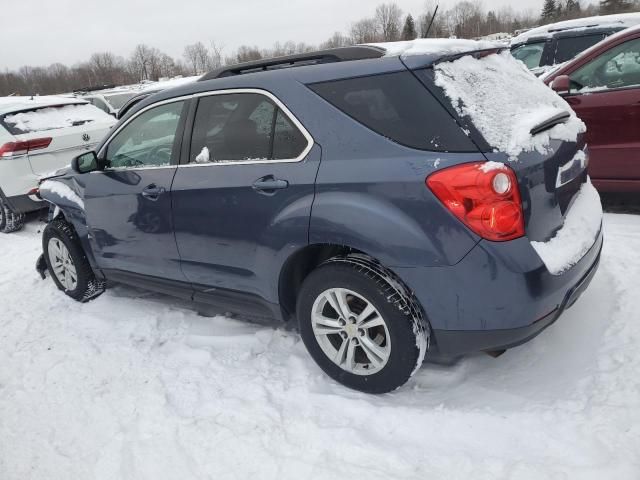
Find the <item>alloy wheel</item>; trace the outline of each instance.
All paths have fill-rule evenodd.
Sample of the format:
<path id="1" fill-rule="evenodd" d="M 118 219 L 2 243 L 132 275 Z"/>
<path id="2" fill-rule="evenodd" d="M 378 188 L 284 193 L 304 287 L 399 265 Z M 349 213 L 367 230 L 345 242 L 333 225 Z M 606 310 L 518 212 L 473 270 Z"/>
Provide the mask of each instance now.
<path id="1" fill-rule="evenodd" d="M 72 291 L 76 289 L 78 282 L 75 265 L 68 249 L 64 243 L 59 239 L 54 237 L 49 240 L 48 247 L 48 254 L 53 273 L 62 286 L 68 291 Z"/>
<path id="2" fill-rule="evenodd" d="M 312 326 L 315 338 L 325 355 L 341 368 L 350 373 L 358 375 L 371 375 L 381 370 L 388 362 L 391 350 L 391 344 L 389 332 L 384 319 L 370 301 L 354 291 L 342 288 L 333 288 L 325 291 L 318 296 L 313 304 L 312 315 Z"/>

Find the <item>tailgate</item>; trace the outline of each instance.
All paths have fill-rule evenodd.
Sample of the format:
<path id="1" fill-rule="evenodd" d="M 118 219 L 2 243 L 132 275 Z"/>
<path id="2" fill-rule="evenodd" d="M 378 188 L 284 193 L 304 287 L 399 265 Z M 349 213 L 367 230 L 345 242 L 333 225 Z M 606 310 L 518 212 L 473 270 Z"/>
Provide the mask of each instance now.
<path id="1" fill-rule="evenodd" d="M 528 238 L 532 241 L 544 242 L 550 239 L 563 224 L 573 199 L 587 180 L 586 168 L 588 155 L 582 134 L 575 142 L 551 141 L 547 153 L 533 152 L 520 153 L 517 162 L 509 161 L 508 155 L 501 153 L 485 153 L 486 159 L 507 164 L 514 170 L 518 178 L 525 220 L 525 227 Z"/>
<path id="2" fill-rule="evenodd" d="M 588 160 L 584 137 L 585 127 L 565 101 L 529 72 L 524 65 L 506 52 L 471 55 L 434 64 L 432 80 L 442 99 L 450 105 L 454 114 L 470 133 L 471 138 L 480 146 L 487 160 L 505 163 L 516 172 L 519 183 L 527 236 L 531 241 L 546 242 L 563 226 L 573 200 L 587 179 L 586 168 Z"/>

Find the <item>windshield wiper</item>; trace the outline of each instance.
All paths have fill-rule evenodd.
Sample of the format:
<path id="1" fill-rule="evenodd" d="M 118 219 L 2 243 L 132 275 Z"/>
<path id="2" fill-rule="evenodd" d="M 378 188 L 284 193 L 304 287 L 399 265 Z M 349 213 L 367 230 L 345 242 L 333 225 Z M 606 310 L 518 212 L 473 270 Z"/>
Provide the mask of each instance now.
<path id="1" fill-rule="evenodd" d="M 570 118 L 570 113 L 566 112 L 562 112 L 555 115 L 535 126 L 530 130 L 530 134 L 533 136 L 550 129 L 559 124 L 564 123 Z"/>

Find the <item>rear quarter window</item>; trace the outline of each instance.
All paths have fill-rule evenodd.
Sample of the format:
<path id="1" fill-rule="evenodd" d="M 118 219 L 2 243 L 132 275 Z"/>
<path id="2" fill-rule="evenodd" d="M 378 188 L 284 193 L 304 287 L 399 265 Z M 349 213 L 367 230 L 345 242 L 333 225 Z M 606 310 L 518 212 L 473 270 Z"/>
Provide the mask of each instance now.
<path id="1" fill-rule="evenodd" d="M 354 78 L 311 84 L 309 88 L 340 110 L 373 131 L 402 145 L 416 149 L 432 151 L 470 152 L 478 150 L 452 117 L 410 71 L 401 72 Z"/>
<path id="2" fill-rule="evenodd" d="M 563 63 L 570 60 L 580 53 L 604 39 L 604 34 L 598 34 L 596 35 L 591 35 L 568 38 L 561 38 L 557 40 L 556 49 L 554 59 L 555 64 Z"/>

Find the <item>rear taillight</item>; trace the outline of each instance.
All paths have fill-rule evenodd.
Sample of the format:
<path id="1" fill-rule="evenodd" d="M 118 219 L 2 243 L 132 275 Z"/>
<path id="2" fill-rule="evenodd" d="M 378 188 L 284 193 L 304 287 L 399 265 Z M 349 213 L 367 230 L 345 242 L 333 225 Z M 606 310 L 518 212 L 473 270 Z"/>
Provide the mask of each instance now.
<path id="1" fill-rule="evenodd" d="M 513 170 L 504 164 L 479 162 L 464 164 L 441 170 L 429 176 L 426 180 L 426 184 L 441 202 L 460 220 L 473 231 L 483 238 L 494 241 L 506 241 L 521 237 L 525 234 L 521 199 L 516 176 Z"/>
<path id="2" fill-rule="evenodd" d="M 5 143 L 4 145 L 0 146 L 0 157 L 10 157 L 27 154 L 29 152 L 34 150 L 45 149 L 53 142 L 51 136 L 46 138 L 41 138 L 24 141 L 12 142 Z"/>

